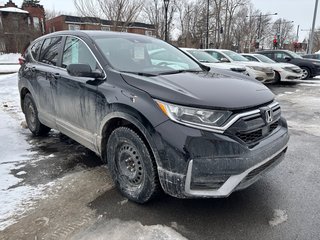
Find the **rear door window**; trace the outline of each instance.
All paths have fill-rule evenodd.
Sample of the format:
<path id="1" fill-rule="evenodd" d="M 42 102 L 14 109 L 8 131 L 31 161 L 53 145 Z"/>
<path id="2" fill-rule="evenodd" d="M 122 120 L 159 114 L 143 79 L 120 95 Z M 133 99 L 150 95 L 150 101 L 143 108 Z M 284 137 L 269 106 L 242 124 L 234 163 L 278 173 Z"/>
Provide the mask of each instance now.
<path id="1" fill-rule="evenodd" d="M 63 52 L 62 63 L 62 67 L 65 68 L 70 64 L 89 64 L 92 70 L 97 70 L 95 69 L 99 68 L 97 62 L 94 57 L 93 55 L 84 42 L 83 43 L 80 39 L 73 37 L 67 37 Z"/>
<path id="2" fill-rule="evenodd" d="M 249 61 L 258 62 L 259 62 L 257 59 L 251 56 L 247 55 L 243 56 L 249 60 Z"/>
<path id="3" fill-rule="evenodd" d="M 51 65 L 56 66 L 57 66 L 58 62 L 59 52 L 61 44 L 62 37 L 54 37 L 50 38 L 46 38 L 41 49 L 39 60 L 40 62 Z"/>
<path id="4" fill-rule="evenodd" d="M 31 56 L 32 56 L 34 60 L 38 60 L 38 57 L 40 52 L 41 46 L 43 41 L 39 41 L 35 43 L 31 46 L 30 50 Z"/>

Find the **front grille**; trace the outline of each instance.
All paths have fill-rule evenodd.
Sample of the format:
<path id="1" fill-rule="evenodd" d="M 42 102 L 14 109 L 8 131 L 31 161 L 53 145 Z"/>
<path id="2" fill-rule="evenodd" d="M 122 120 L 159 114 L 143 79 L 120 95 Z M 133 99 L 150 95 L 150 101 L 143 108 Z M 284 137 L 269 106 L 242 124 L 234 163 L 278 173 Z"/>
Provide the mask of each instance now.
<path id="1" fill-rule="evenodd" d="M 240 132 L 236 133 L 236 136 L 242 140 L 244 142 L 248 144 L 254 143 L 269 135 L 272 132 L 278 127 L 279 123 L 278 121 L 277 121 L 266 127 L 264 128 L 268 128 L 266 130 L 262 129 L 262 128 L 255 131 L 249 132 L 250 133 L 245 132 L 245 133 Z"/>
<path id="2" fill-rule="evenodd" d="M 271 160 L 256 168 L 250 172 L 249 173 L 245 178 L 243 181 L 248 181 L 255 177 L 256 176 L 261 173 L 269 167 L 274 163 L 281 157 L 284 152 L 281 152 L 272 159 Z"/>
<path id="3" fill-rule="evenodd" d="M 273 120 L 270 124 L 266 123 L 266 118 L 263 109 L 266 105 L 264 106 L 259 106 L 260 112 L 256 112 L 250 115 L 243 116 L 239 119 L 227 129 L 225 133 L 236 140 L 245 144 L 250 148 L 255 146 L 263 139 L 267 137 L 279 129 L 278 127 L 281 122 L 280 118 L 281 118 L 281 107 L 277 104 L 273 105 L 271 109 L 273 114 Z"/>
<path id="4" fill-rule="evenodd" d="M 274 76 L 274 73 L 272 72 L 270 73 L 266 73 L 267 76 L 270 77 Z"/>

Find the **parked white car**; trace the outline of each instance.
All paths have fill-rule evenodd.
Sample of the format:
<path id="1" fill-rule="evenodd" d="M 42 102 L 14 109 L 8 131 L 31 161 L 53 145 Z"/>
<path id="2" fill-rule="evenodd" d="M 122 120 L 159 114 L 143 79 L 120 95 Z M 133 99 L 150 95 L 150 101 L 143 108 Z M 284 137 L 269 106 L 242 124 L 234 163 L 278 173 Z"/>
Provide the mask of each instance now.
<path id="1" fill-rule="evenodd" d="M 267 57 L 263 55 L 254 53 L 255 54 L 251 54 L 243 53 L 245 54 L 240 54 L 243 56 L 249 60 L 249 61 L 256 62 L 260 62 L 268 64 L 274 69 L 275 73 L 275 82 L 279 82 L 281 81 L 288 80 L 301 79 L 303 74 L 302 69 L 299 67 L 295 65 L 287 63 L 278 63 Z"/>
<path id="2" fill-rule="evenodd" d="M 247 70 L 247 68 L 242 66 L 237 65 L 228 63 L 223 63 L 210 55 L 210 54 L 207 53 L 193 48 L 179 48 L 187 54 L 203 64 L 203 65 L 207 66 L 211 68 L 216 68 L 233 71 L 238 73 L 242 73 L 246 75 L 248 75 Z"/>
<path id="3" fill-rule="evenodd" d="M 225 63 L 231 63 L 239 66 L 246 67 L 247 67 L 247 71 L 249 75 L 255 79 L 265 83 L 274 81 L 275 74 L 273 69 L 270 66 L 263 63 L 257 62 L 251 62 L 244 57 L 234 51 L 222 49 L 206 49 L 202 51 L 204 51 L 208 53 L 215 58 Z"/>

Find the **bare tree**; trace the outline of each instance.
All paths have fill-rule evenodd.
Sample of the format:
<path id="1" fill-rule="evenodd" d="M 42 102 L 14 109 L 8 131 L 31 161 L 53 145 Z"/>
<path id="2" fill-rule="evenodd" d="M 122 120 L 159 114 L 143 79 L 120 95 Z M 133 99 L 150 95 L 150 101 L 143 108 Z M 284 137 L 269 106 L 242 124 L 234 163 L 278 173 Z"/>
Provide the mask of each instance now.
<path id="1" fill-rule="evenodd" d="M 200 20 L 204 9 L 204 6 L 196 2 L 192 2 L 176 1 L 176 6 L 178 18 L 178 24 L 177 26 L 181 33 L 179 39 L 179 45 L 186 47 L 194 47 L 198 48 L 201 46 L 204 30 L 204 25 L 199 23 L 203 22 Z"/>
<path id="2" fill-rule="evenodd" d="M 275 21 L 272 28 L 273 34 L 270 35 L 277 37 L 278 43 L 278 47 L 282 48 L 283 47 L 285 42 L 289 41 L 293 41 L 295 33 L 294 32 L 294 26 L 292 22 L 285 19 L 281 19 L 281 18 Z"/>
<path id="3" fill-rule="evenodd" d="M 94 17 L 105 18 L 112 21 L 113 23 L 114 30 L 124 30 L 129 23 L 135 21 L 140 13 L 144 4 L 144 0 L 74 0 L 74 4 L 80 16 L 87 16 Z"/>
<path id="4" fill-rule="evenodd" d="M 142 9 L 142 13 L 143 19 L 147 19 L 147 21 L 155 26 L 156 33 L 156 37 L 163 39 L 164 39 L 165 20 L 164 17 L 164 7 L 163 0 L 146 0 L 144 5 Z M 168 26 L 169 40 L 170 38 L 170 34 L 172 29 L 172 25 L 174 20 L 174 16 L 176 12 L 176 0 L 170 1 L 170 2 L 168 10 Z"/>
<path id="5" fill-rule="evenodd" d="M 314 48 L 313 46 L 312 52 L 320 51 L 320 27 L 315 31 L 314 38 Z"/>

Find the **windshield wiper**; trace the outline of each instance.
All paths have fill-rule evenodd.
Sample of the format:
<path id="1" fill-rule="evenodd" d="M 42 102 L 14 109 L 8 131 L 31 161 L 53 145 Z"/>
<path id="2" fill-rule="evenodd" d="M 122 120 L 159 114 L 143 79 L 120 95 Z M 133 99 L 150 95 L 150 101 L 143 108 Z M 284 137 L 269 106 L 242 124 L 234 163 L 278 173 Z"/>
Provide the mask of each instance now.
<path id="1" fill-rule="evenodd" d="M 175 71 L 171 71 L 159 73 L 159 75 L 166 75 L 175 74 L 189 72 L 195 72 L 193 73 L 198 72 L 203 72 L 200 70 L 173 70 Z"/>
<path id="2" fill-rule="evenodd" d="M 157 76 L 157 74 L 148 73 L 144 72 L 139 72 L 125 71 L 121 71 L 121 73 L 126 73 L 135 74 L 141 76 Z"/>

